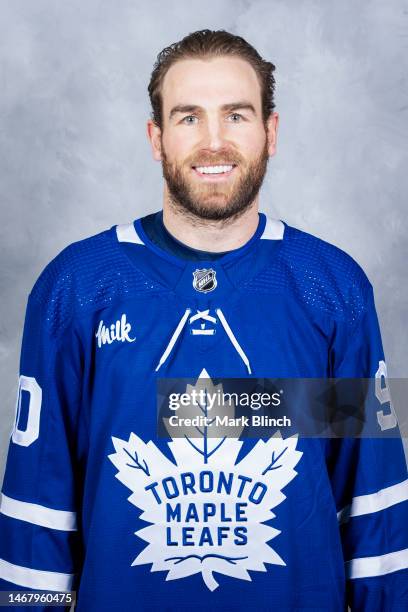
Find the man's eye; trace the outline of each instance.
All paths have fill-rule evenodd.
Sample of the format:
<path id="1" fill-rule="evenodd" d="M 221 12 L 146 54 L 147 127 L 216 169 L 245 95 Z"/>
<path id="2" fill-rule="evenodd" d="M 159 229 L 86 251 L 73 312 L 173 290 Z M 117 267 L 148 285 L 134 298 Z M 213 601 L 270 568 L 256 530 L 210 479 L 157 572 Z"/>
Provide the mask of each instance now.
<path id="1" fill-rule="evenodd" d="M 194 124 L 198 118 L 194 115 L 189 115 L 184 117 L 181 121 L 181 123 L 190 124 Z M 236 123 L 241 121 L 242 119 L 243 121 L 243 117 L 241 114 L 237 113 L 232 113 L 228 116 L 233 120 L 231 121 Z"/>
<path id="2" fill-rule="evenodd" d="M 197 117 L 192 115 L 188 115 L 190 116 L 187 116 L 182 119 L 182 123 L 192 124 Z M 192 120 L 194 121 L 189 121 Z"/>

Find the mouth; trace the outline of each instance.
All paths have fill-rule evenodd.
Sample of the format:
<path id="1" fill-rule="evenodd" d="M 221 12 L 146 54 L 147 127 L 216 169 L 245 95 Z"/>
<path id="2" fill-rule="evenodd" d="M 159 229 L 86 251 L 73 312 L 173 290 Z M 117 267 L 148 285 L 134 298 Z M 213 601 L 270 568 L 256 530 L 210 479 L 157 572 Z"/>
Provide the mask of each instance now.
<path id="1" fill-rule="evenodd" d="M 196 175 L 205 180 L 218 180 L 226 178 L 230 176 L 233 172 L 236 167 L 236 164 L 220 164 L 216 165 L 212 165 L 192 166 L 192 169 Z"/>

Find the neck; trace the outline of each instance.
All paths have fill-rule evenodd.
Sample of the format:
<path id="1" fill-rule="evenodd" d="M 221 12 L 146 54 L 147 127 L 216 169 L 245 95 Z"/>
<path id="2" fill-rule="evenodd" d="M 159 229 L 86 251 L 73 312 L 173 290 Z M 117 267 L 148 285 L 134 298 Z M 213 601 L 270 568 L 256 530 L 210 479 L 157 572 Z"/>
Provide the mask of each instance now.
<path id="1" fill-rule="evenodd" d="M 179 208 L 168 197 L 164 197 L 163 208 L 163 222 L 166 228 L 176 239 L 192 248 L 210 252 L 220 252 L 232 250 L 243 246 L 254 234 L 258 226 L 258 195 L 251 205 L 239 216 L 224 220 L 216 221 L 203 219 Z"/>

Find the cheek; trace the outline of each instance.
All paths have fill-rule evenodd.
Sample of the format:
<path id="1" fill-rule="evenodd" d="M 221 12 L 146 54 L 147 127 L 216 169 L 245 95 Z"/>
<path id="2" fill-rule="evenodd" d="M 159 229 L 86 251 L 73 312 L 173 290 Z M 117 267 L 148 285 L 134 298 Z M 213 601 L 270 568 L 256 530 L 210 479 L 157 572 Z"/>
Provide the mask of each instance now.
<path id="1" fill-rule="evenodd" d="M 184 132 L 185 133 L 169 134 L 163 134 L 163 140 L 162 140 L 164 149 L 169 160 L 178 160 L 182 161 L 192 153 L 192 149 L 196 146 L 197 140 L 192 133 Z"/>
<path id="2" fill-rule="evenodd" d="M 253 130 L 243 131 L 235 141 L 236 145 L 244 156 L 251 158 L 258 157 L 262 152 L 266 142 L 266 136 L 265 131 L 261 130 L 255 132 L 255 134 Z"/>

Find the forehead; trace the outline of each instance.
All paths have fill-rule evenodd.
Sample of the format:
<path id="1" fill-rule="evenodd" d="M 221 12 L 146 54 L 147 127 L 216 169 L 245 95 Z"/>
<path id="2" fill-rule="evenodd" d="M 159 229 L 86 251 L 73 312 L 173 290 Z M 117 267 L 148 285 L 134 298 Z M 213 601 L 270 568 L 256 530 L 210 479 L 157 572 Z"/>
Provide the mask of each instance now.
<path id="1" fill-rule="evenodd" d="M 181 60 L 172 65 L 164 77 L 162 88 L 162 98 L 164 115 L 174 104 L 195 104 L 209 108 L 244 99 L 252 102 L 258 111 L 261 107 L 261 90 L 257 75 L 252 66 L 244 59 L 233 57 L 219 57 L 207 59 L 191 59 Z"/>

